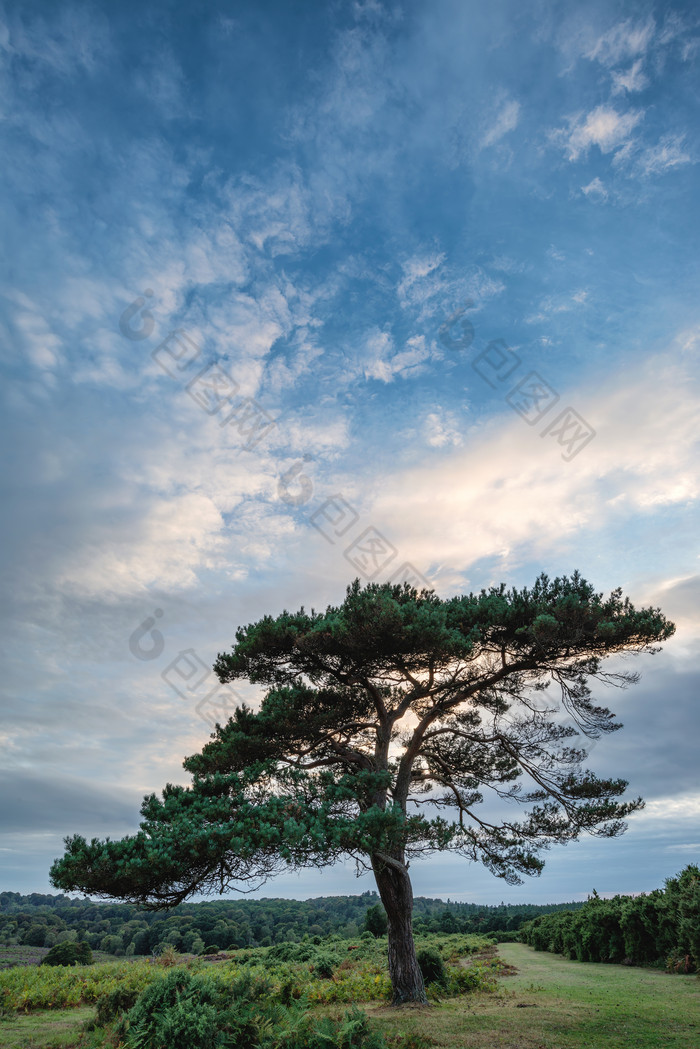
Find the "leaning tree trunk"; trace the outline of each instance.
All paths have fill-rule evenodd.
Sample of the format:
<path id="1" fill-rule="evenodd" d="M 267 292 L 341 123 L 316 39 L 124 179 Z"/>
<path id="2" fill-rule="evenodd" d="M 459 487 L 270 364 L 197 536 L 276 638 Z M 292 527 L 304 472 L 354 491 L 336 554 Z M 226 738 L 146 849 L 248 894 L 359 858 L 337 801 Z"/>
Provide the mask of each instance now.
<path id="1" fill-rule="evenodd" d="M 403 858 L 399 859 L 391 857 L 392 863 L 373 855 L 372 864 L 380 897 L 388 918 L 388 963 L 393 992 L 392 1005 L 409 1003 L 428 1004 L 422 973 L 417 961 L 412 926 L 413 891 Z"/>

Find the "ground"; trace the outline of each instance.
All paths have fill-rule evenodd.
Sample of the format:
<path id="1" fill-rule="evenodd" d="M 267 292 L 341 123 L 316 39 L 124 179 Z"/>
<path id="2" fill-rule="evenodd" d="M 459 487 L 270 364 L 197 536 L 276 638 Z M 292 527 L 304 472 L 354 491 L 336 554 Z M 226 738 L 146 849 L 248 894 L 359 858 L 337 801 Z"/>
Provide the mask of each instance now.
<path id="1" fill-rule="evenodd" d="M 539 953 L 522 944 L 501 944 L 498 953 L 516 972 L 500 978 L 497 994 L 468 996 L 440 1003 L 428 1009 L 399 1009 L 376 1005 L 363 1006 L 376 1024 L 389 1033 L 418 1032 L 432 1039 L 436 1049 L 698 1049 L 700 1045 L 700 979 L 696 976 L 669 975 L 660 971 L 621 966 L 579 963 L 546 953 Z M 43 1011 L 0 1020 L 0 1046 L 4 1049 L 71 1049 L 90 1044 L 89 1035 L 81 1043 L 80 1032 L 83 1022 L 94 1016 L 94 1008 Z M 340 1014 L 345 1009 L 325 1006 L 322 1012 Z"/>

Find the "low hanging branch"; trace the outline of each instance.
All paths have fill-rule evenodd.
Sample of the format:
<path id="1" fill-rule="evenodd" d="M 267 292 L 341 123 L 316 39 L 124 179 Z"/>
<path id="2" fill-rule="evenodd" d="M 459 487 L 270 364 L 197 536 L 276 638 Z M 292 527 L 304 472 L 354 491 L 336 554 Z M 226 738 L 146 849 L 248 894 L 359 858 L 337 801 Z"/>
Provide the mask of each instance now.
<path id="1" fill-rule="evenodd" d="M 409 859 L 447 849 L 482 863 L 509 883 L 542 870 L 541 851 L 587 832 L 614 837 L 625 829 L 624 818 L 642 806 L 641 799 L 622 801 L 626 780 L 601 780 L 582 767 L 586 747 L 566 744 L 574 736 L 594 738 L 621 728 L 609 710 L 592 702 L 589 681 L 625 686 L 637 675 L 602 671 L 603 660 L 619 652 L 654 652 L 675 630 L 658 609 L 636 610 L 618 589 L 606 599 L 577 574 L 552 580 L 542 575 L 529 591 L 500 588 L 441 601 L 433 592 L 392 585 L 349 586 L 344 603 L 321 612 L 284 613 L 238 629 L 232 652 L 219 655 L 214 669 L 222 683 L 243 677 L 268 689 L 257 713 L 244 704 L 183 767 L 192 775 L 191 787 L 167 786 L 160 799 L 153 794 L 144 800 L 139 834 L 116 841 L 68 837 L 66 854 L 51 867 L 55 887 L 140 903 L 152 907 L 173 906 L 197 892 L 257 887 L 284 868 L 326 866 L 347 855 L 373 871 L 388 918 L 389 964 L 395 1003 L 426 1001 L 412 936 Z M 502 803 L 524 807 L 522 818 L 486 819 L 477 812 L 487 789 Z M 550 683 L 559 687 L 560 702 L 541 700 Z M 578 728 L 557 720 L 563 709 Z"/>

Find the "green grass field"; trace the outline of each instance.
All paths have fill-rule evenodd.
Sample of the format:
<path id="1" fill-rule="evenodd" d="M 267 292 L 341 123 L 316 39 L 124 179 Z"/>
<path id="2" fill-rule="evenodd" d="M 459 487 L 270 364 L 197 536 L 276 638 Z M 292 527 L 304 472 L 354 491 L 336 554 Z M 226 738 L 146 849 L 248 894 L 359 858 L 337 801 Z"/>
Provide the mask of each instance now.
<path id="1" fill-rule="evenodd" d="M 499 955 L 518 970 L 516 974 L 499 978 L 496 994 L 475 994 L 445 1001 L 428 1009 L 395 1009 L 371 1002 L 362 1006 L 387 1035 L 415 1032 L 428 1037 L 436 1047 L 447 1049 L 698 1049 L 700 1045 L 700 979 L 696 976 L 668 975 L 659 971 L 620 966 L 579 963 L 546 953 L 539 953 L 522 944 L 504 944 L 499 946 Z M 85 1049 L 101 1042 L 101 1033 L 81 1034 L 83 1022 L 94 1016 L 94 1007 L 79 1007 L 71 1009 L 43 1010 L 0 1019 L 0 1046 L 5 1049 Z M 325 1014 L 340 1015 L 345 1007 L 324 1005 L 318 1008 Z"/>
<path id="2" fill-rule="evenodd" d="M 622 966 L 581 963 L 543 952 L 537 952 L 523 944 L 503 944 L 499 946 L 499 956 L 518 969 L 517 975 L 500 978 L 498 994 L 453 1000 L 425 1013 L 406 1015 L 395 1009 L 368 1010 L 385 1031 L 414 1031 L 433 1037 L 435 1045 L 448 1049 L 700 1049 L 700 979 L 696 976 L 669 975 L 659 971 Z"/>

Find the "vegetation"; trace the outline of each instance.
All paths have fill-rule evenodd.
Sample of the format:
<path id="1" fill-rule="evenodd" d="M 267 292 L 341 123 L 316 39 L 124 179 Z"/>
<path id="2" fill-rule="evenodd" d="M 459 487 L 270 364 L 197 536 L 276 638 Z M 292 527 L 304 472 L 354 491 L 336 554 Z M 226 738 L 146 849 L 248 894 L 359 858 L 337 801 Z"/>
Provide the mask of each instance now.
<path id="1" fill-rule="evenodd" d="M 618 895 L 608 900 L 601 899 L 595 892 L 585 905 L 574 913 L 565 911 L 535 918 L 522 927 L 520 937 L 535 949 L 560 953 L 569 958 L 585 962 L 625 963 L 635 965 L 666 965 L 671 971 L 688 973 L 700 969 L 700 868 L 690 864 L 678 877 L 666 880 L 664 889 L 634 897 Z"/>
<path id="2" fill-rule="evenodd" d="M 581 964 L 518 943 L 501 946 L 502 966 L 511 965 L 496 991 L 449 997 L 435 987 L 439 1000 L 429 1011 L 393 1009 L 380 1000 L 365 1003 L 366 1017 L 344 1004 L 308 1002 L 283 986 L 258 998 L 261 1013 L 271 1020 L 265 1032 L 270 1049 L 351 1047 L 393 1049 L 508 1049 L 516 1044 L 524 1049 L 669 1049 L 689 1049 L 697 1044 L 700 1016 L 697 976 L 681 975 L 672 979 L 657 970 L 611 965 L 604 967 Z M 154 998 L 142 998 L 144 990 L 172 973 L 185 974 L 181 997 L 203 982 L 215 1004 L 222 1000 L 223 1011 L 232 1004 L 225 992 L 248 969 L 248 979 L 260 990 L 260 977 L 266 978 L 269 966 L 237 966 L 225 973 L 231 961 L 169 965 L 143 959 L 130 964 L 123 962 L 102 967 L 106 973 L 119 971 L 134 982 L 133 990 L 122 980 L 104 977 L 93 1004 L 6 1013 L 0 1020 L 0 1044 L 7 1049 L 113 1049 L 135 1021 L 142 1020 L 137 1029 L 145 1032 L 156 1017 L 143 1006 Z M 48 976 L 75 981 L 91 978 L 95 969 L 48 969 L 14 970 L 28 985 Z M 433 943 L 440 941 L 442 957 L 450 953 L 449 941 L 459 948 L 459 937 L 434 938 Z M 178 1041 L 166 1042 L 168 1049 L 183 1049 L 181 1041 L 192 1033 L 177 1027 Z M 244 1013 L 251 995 L 239 993 L 240 1011 Z M 218 1014 L 214 1029 L 221 1035 L 228 1034 Z M 136 987 L 134 978 L 139 972 L 150 980 Z M 240 1049 L 255 1049 L 255 1043 L 238 1042 Z M 418 944 L 419 955 L 427 940 Z"/>
<path id="3" fill-rule="evenodd" d="M 543 869 L 539 852 L 553 843 L 573 841 L 583 832 L 612 837 L 625 830 L 624 817 L 642 805 L 641 800 L 619 801 L 627 785 L 623 779 L 600 779 L 581 767 L 586 751 L 566 744 L 577 731 L 560 723 L 560 706 L 544 690 L 554 684 L 565 708 L 588 737 L 619 729 L 610 711 L 593 703 L 588 679 L 626 685 L 636 677 L 602 671 L 603 659 L 621 651 L 651 651 L 675 629 L 657 609 L 636 610 L 618 589 L 605 599 L 576 573 L 570 578 L 539 578 L 531 590 L 497 588 L 447 600 L 409 586 L 352 584 L 342 605 L 322 612 L 285 612 L 237 630 L 234 651 L 219 656 L 215 668 L 222 683 L 241 677 L 269 688 L 257 714 L 243 704 L 202 751 L 183 762 L 193 779 L 191 787 L 167 785 L 160 800 L 154 794 L 143 801 L 141 832 L 117 842 L 68 838 L 66 854 L 51 867 L 54 886 L 161 907 L 180 903 L 199 890 L 223 892 L 229 885 L 260 883 L 284 867 L 323 866 L 349 854 L 373 872 L 388 921 L 389 969 L 395 1002 L 425 1002 L 424 980 L 416 957 L 412 925 L 413 894 L 407 866 L 411 857 L 448 849 L 480 862 L 511 883 Z M 486 792 L 527 807 L 522 819 L 485 820 L 475 812 Z"/>
<path id="4" fill-rule="evenodd" d="M 88 965 L 93 963 L 93 957 L 89 945 L 84 942 L 75 942 L 64 941 L 52 947 L 41 961 L 41 965 L 72 965 L 77 964 Z"/>
<path id="5" fill-rule="evenodd" d="M 199 954 L 216 949 L 238 950 L 337 935 L 344 938 L 355 938 L 369 928 L 373 935 L 386 935 L 386 915 L 376 893 L 318 898 L 304 901 L 284 899 L 241 899 L 182 904 L 166 913 L 144 909 L 131 904 L 114 904 L 47 894 L 22 895 L 6 891 L 0 894 L 0 968 L 16 964 L 37 964 L 56 943 L 86 941 L 99 962 L 115 957 L 147 956 L 171 947 L 182 953 Z M 414 901 L 414 931 L 418 936 L 427 933 L 473 933 L 506 935 L 537 915 L 557 909 L 574 909 L 582 904 L 531 905 L 527 904 L 489 906 L 418 897 Z"/>
<path id="6" fill-rule="evenodd" d="M 279 995 L 283 1003 L 303 999 L 311 1004 L 354 1003 L 391 998 L 391 986 L 387 967 L 386 942 L 371 937 L 350 942 L 331 937 L 316 944 L 308 941 L 209 956 L 180 956 L 170 950 L 156 958 L 69 967 L 16 967 L 0 973 L 0 1011 L 43 1009 L 94 1003 L 106 995 L 115 995 L 120 1002 L 127 1001 L 164 976 L 170 968 L 184 966 L 192 973 L 207 973 L 210 980 L 225 987 L 244 972 L 265 978 L 274 994 Z M 491 944 L 489 939 L 477 936 L 448 935 L 421 937 L 418 944 L 439 951 L 445 967 L 446 979 L 434 992 L 442 998 L 492 986 L 492 976 L 500 968 L 497 958 L 481 958 L 478 953 Z M 475 955 L 473 963 L 465 965 L 459 960 Z"/>

